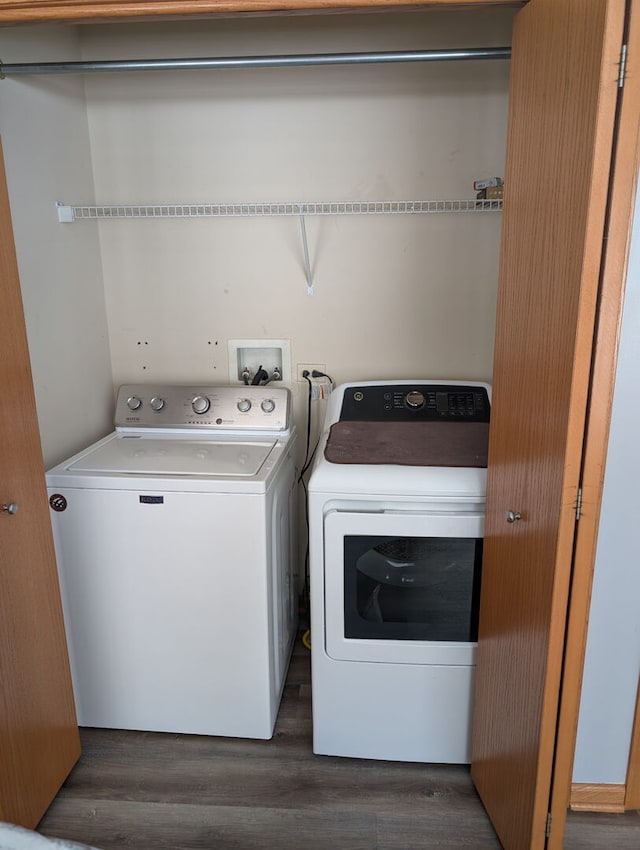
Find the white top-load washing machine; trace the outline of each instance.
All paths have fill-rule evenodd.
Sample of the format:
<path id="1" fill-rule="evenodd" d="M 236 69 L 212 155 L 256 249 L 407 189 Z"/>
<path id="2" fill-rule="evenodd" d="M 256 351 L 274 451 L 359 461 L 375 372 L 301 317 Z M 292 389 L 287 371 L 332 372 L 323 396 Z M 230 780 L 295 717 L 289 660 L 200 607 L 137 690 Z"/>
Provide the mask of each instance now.
<path id="1" fill-rule="evenodd" d="M 119 388 L 114 432 L 46 473 L 78 719 L 85 726 L 259 738 L 272 737 L 296 628 L 294 470 L 290 393 L 271 385 L 258 387 L 130 385 Z"/>
<path id="2" fill-rule="evenodd" d="M 331 395 L 309 485 L 313 746 L 317 754 L 409 761 L 467 763 L 470 757 L 470 733 L 483 539 L 490 387 L 482 383 L 434 380 L 370 382 L 342 385 Z"/>

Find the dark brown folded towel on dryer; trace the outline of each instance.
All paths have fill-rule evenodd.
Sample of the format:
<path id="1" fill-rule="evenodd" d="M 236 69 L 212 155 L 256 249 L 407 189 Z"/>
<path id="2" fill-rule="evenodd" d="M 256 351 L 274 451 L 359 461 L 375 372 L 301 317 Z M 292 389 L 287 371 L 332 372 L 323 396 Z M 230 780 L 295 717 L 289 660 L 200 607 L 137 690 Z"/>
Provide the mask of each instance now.
<path id="1" fill-rule="evenodd" d="M 381 464 L 458 467 L 486 467 L 488 446 L 488 423 L 465 422 L 382 422 L 340 421 L 332 425 L 325 449 L 325 457 L 329 462 L 344 464 Z"/>

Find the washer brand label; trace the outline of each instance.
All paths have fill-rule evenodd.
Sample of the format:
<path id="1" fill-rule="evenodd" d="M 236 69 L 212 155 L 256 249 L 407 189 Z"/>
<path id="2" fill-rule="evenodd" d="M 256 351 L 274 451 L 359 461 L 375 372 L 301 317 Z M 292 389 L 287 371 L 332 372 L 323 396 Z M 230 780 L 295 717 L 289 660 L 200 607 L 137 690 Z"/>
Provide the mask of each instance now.
<path id="1" fill-rule="evenodd" d="M 65 497 L 61 494 L 52 494 L 49 500 L 49 504 L 54 511 L 61 512 L 67 509 L 67 501 Z"/>
<path id="2" fill-rule="evenodd" d="M 164 496 L 160 496 L 140 495 L 139 498 L 139 502 L 142 504 L 164 504 Z"/>

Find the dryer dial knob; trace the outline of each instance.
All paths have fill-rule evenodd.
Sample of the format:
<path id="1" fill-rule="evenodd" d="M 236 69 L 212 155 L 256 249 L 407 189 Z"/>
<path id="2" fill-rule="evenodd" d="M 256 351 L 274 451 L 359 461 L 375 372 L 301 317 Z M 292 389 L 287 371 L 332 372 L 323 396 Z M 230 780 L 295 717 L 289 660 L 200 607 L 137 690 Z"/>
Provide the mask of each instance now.
<path id="1" fill-rule="evenodd" d="M 272 413 L 275 408 L 275 403 L 273 399 L 267 398 L 262 401 L 261 405 L 261 409 L 266 413 Z"/>
<path id="2" fill-rule="evenodd" d="M 418 409 L 424 406 L 425 402 L 425 398 L 422 392 L 418 391 L 411 391 L 406 395 L 405 400 L 408 407 L 412 409 Z"/>
<path id="3" fill-rule="evenodd" d="M 250 400 L 245 398 L 237 402 L 237 407 L 240 412 L 247 412 L 251 410 L 252 405 Z"/>
<path id="4" fill-rule="evenodd" d="M 140 398 L 136 396 L 132 396 L 127 399 L 127 405 L 129 409 L 133 411 L 138 410 L 142 406 L 142 402 Z"/>
<path id="5" fill-rule="evenodd" d="M 165 406 L 165 400 L 162 398 L 157 396 L 150 399 L 150 405 L 153 410 L 157 412 L 161 411 Z"/>
<path id="6" fill-rule="evenodd" d="M 211 404 L 209 399 L 207 396 L 203 396 L 197 395 L 192 400 L 192 408 L 195 413 L 201 415 L 207 412 L 210 408 Z"/>

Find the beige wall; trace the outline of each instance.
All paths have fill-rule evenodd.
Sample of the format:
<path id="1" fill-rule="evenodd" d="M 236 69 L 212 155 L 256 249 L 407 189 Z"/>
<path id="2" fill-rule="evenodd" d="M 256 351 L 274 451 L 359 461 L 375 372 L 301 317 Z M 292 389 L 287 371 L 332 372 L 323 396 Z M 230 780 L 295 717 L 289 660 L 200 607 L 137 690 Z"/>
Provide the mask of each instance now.
<path id="1" fill-rule="evenodd" d="M 10 78 L 0 81 L 0 123 L 30 351 L 45 463 L 51 465 L 109 430 L 112 414 L 111 371 L 99 245 L 95 224 L 82 230 L 58 224 L 54 202 L 73 196 L 92 197 L 93 188 L 83 79 L 79 77 L 35 78 Z M 78 38 L 75 28 L 15 28 L 0 30 L 0 54 L 4 62 L 27 61 L 49 61 L 80 58 Z"/>
<path id="2" fill-rule="evenodd" d="M 227 338 L 285 338 L 291 340 L 292 362 L 323 363 L 336 380 L 412 377 L 491 378 L 500 214 L 443 215 L 309 218 L 307 223 L 316 294 L 307 296 L 298 219 L 272 218 L 103 222 L 99 224 L 114 380 L 227 381 Z M 92 75 L 86 81 L 96 198 L 101 203 L 163 203 L 470 198 L 474 178 L 503 173 L 509 63 L 494 61 L 385 66 Z M 93 58 L 167 57 L 374 50 L 510 43 L 510 12 L 432 13 L 310 16 L 187 23 L 94 26 L 82 30 L 83 55 Z M 76 223 L 73 228 L 90 230 L 92 224 Z"/>

